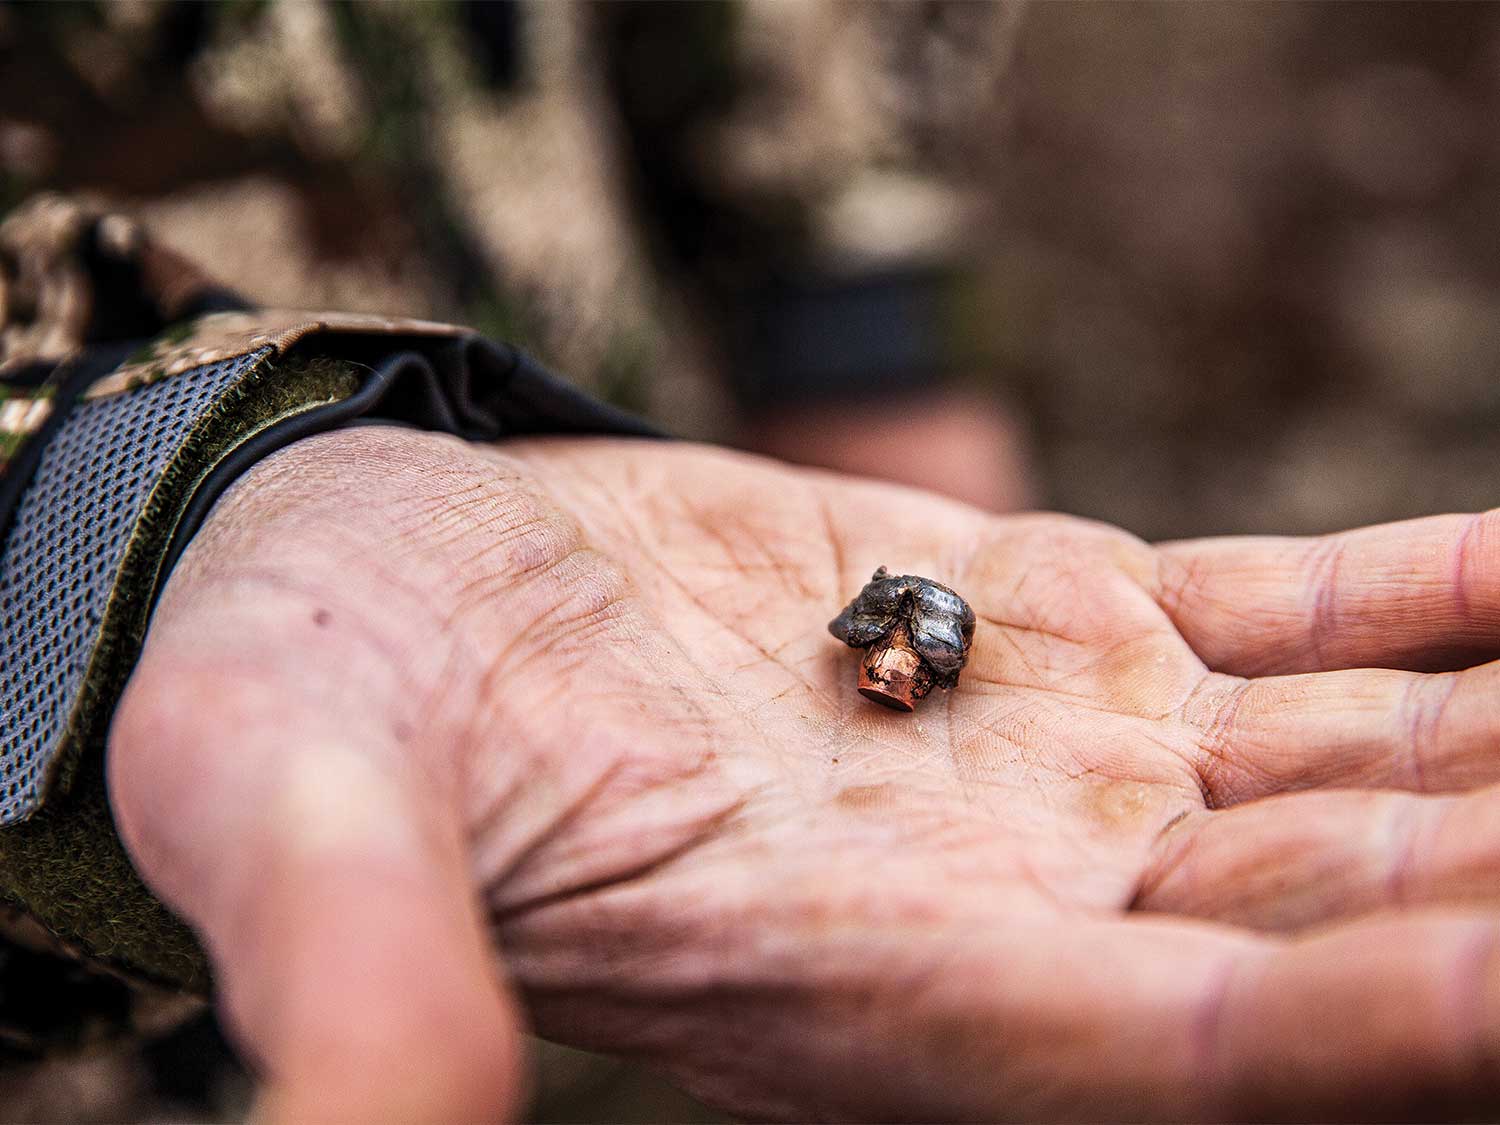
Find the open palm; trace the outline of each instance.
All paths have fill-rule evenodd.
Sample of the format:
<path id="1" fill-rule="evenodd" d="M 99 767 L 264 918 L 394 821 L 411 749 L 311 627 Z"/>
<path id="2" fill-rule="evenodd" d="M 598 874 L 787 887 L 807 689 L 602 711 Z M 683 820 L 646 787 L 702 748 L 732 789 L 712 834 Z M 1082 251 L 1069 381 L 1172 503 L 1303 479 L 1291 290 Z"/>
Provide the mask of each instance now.
<path id="1" fill-rule="evenodd" d="M 1452 671 L 1500 650 L 1500 523 L 1451 516 L 1320 540 L 1218 540 L 1154 548 L 1109 527 L 1056 516 L 995 517 L 905 489 L 818 474 L 697 447 L 596 439 L 520 442 L 490 451 L 411 432 L 362 430 L 301 443 L 261 466 L 219 506 L 171 581 L 111 741 L 112 786 L 123 831 L 149 881 L 203 931 L 221 978 L 226 1014 L 266 1077 L 269 1114 L 449 1118 L 498 1111 L 515 1095 L 515 1018 L 494 957 L 542 1034 L 651 1060 L 704 1098 L 751 1116 L 886 1118 L 1415 1115 L 1492 1106 L 1500 1090 L 1500 800 L 1493 668 Z M 881 564 L 954 586 L 980 619 L 963 679 L 906 716 L 871 705 L 854 691 L 856 658 L 824 626 Z"/>

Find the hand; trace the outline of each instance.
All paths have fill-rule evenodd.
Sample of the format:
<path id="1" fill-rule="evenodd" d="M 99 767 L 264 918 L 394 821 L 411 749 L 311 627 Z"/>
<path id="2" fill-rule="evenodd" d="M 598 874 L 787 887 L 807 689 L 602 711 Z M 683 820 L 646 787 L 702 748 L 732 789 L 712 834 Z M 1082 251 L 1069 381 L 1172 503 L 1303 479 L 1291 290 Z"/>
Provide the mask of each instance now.
<path id="1" fill-rule="evenodd" d="M 700 1096 L 749 1116 L 892 1118 L 1400 1117 L 1494 1108 L 1500 1091 L 1500 828 L 1497 667 L 1454 671 L 1500 649 L 1500 521 L 1448 516 L 1314 540 L 1232 539 L 1151 547 L 1113 528 L 1057 516 L 992 517 L 930 496 L 691 446 L 601 439 L 524 441 L 489 450 L 408 431 L 362 429 L 305 441 L 261 464 L 222 501 L 172 577 L 112 734 L 110 780 L 121 829 L 148 882 L 205 935 L 230 1025 L 265 1077 L 263 1109 L 272 1119 L 469 1119 L 515 1107 L 519 1012 L 544 1035 L 652 1061 Z M 953 585 L 980 615 L 971 660 L 958 687 L 901 716 L 855 693 L 856 659 L 824 627 L 880 563 Z"/>

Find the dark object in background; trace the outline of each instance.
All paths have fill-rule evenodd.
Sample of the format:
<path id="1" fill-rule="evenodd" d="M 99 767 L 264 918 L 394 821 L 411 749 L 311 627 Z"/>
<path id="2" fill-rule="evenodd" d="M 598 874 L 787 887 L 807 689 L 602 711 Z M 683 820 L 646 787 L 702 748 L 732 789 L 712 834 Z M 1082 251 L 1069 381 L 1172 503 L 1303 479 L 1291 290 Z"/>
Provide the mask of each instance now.
<path id="1" fill-rule="evenodd" d="M 205 1012 L 159 1037 L 145 1040 L 141 1047 L 141 1059 L 152 1089 L 166 1104 L 201 1114 L 226 1105 L 248 1104 L 252 1094 L 250 1076 L 236 1057 L 212 1012 Z"/>
<path id="2" fill-rule="evenodd" d="M 106 1035 L 109 1027 L 129 1024 L 133 994 L 126 983 L 79 964 L 70 962 L 0 939 L 0 1065 L 36 1060 L 57 1046 L 73 1048 Z"/>
<path id="3" fill-rule="evenodd" d="M 962 281 L 955 272 L 931 269 L 906 269 L 842 278 L 805 274 L 793 282 L 768 283 L 756 291 L 748 307 L 749 326 L 730 371 L 736 393 L 747 408 L 756 409 L 791 400 L 877 399 L 886 393 L 929 390 L 962 365 L 956 333 Z"/>
<path id="4" fill-rule="evenodd" d="M 868 699 L 896 710 L 909 711 L 935 686 L 950 689 L 956 685 L 971 646 L 977 618 L 970 606 L 953 589 L 926 578 L 912 575 L 890 576 L 882 565 L 858 595 L 829 625 L 829 633 L 850 646 L 867 650 L 860 666 L 859 691 Z"/>
<path id="5" fill-rule="evenodd" d="M 493 91 L 507 91 L 515 87 L 522 78 L 524 67 L 520 5 L 512 0 L 461 0 L 460 7 L 463 25 L 469 32 L 469 45 L 480 68 L 484 84 Z"/>

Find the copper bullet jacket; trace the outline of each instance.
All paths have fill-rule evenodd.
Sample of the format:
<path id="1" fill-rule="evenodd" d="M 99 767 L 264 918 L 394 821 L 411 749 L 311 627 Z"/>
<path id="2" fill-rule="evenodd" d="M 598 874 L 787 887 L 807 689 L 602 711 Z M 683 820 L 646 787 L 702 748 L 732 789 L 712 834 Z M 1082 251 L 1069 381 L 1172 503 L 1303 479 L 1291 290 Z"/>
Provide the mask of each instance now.
<path id="1" fill-rule="evenodd" d="M 859 594 L 829 625 L 829 633 L 850 646 L 866 650 L 859 666 L 858 691 L 868 699 L 896 710 L 910 712 L 935 686 L 947 689 L 955 686 L 971 647 L 976 619 L 971 607 L 955 591 L 932 580 L 912 575 L 891 576 L 882 565 Z"/>
<path id="2" fill-rule="evenodd" d="M 913 711 L 916 703 L 931 690 L 933 680 L 920 655 L 911 645 L 906 631 L 899 627 L 890 637 L 869 647 L 860 663 L 858 689 L 866 698 L 896 710 Z"/>

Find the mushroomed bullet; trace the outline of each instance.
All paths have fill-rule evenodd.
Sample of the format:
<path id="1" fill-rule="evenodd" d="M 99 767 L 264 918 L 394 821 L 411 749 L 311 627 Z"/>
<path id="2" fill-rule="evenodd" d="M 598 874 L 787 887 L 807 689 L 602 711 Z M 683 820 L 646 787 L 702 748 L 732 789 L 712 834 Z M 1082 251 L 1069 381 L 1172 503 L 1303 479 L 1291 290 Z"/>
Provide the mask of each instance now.
<path id="1" fill-rule="evenodd" d="M 954 687 L 970 650 L 976 622 L 975 614 L 962 597 L 948 587 L 923 577 L 908 575 L 891 576 L 882 565 L 857 596 L 828 626 L 831 634 L 851 647 L 866 649 L 860 668 L 858 691 L 872 701 L 907 712 L 935 686 L 947 689 Z"/>

